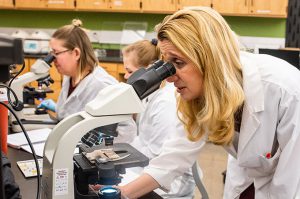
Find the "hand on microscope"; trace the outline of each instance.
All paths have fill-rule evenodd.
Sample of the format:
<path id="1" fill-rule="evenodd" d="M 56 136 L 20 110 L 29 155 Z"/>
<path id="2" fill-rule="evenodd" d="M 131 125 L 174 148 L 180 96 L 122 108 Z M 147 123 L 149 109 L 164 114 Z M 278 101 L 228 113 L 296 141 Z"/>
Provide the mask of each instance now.
<path id="1" fill-rule="evenodd" d="M 56 103 L 51 99 L 45 99 L 47 100 L 43 100 L 37 107 L 38 108 L 43 108 L 47 110 L 49 110 L 55 112 L 56 110 Z"/>

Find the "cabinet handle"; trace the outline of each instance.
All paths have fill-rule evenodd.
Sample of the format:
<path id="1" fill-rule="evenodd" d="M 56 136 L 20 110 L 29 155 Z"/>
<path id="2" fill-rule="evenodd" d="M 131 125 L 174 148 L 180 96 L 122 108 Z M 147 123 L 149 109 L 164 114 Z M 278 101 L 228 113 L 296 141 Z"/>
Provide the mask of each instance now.
<path id="1" fill-rule="evenodd" d="M 251 0 L 251 6 L 254 6 L 254 2 L 255 1 Z"/>
<path id="2" fill-rule="evenodd" d="M 245 0 L 245 6 L 247 6 L 247 1 L 249 0 Z"/>

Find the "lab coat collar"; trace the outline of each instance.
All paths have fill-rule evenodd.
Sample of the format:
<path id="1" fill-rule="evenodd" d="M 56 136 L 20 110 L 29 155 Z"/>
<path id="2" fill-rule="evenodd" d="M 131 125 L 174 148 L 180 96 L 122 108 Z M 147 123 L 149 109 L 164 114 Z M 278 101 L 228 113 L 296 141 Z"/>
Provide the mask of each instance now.
<path id="1" fill-rule="evenodd" d="M 75 89 L 74 90 L 68 98 L 68 89 L 65 89 L 63 95 L 64 99 L 66 103 L 71 100 L 75 98 L 78 98 L 79 94 L 85 92 L 83 91 L 87 85 L 88 80 L 91 78 L 92 78 L 93 73 L 92 73 L 88 75 L 83 79 L 82 79 Z M 66 88 L 69 88 L 70 84 L 70 76 L 64 76 L 64 83 L 66 86 Z"/>
<path id="2" fill-rule="evenodd" d="M 241 53 L 241 58 L 243 74 L 243 87 L 245 95 L 246 100 L 245 102 L 248 106 L 251 112 L 259 112 L 264 110 L 264 98 L 263 87 L 261 78 L 260 73 L 259 73 L 257 64 L 251 60 L 255 58 L 253 56 L 252 58 L 250 53 L 242 52 Z"/>
<path id="3" fill-rule="evenodd" d="M 245 148 L 247 144 L 255 133 L 260 124 L 260 122 L 255 114 L 264 110 L 264 97 L 262 81 L 261 76 L 259 72 L 257 64 L 252 61 L 253 58 L 250 53 L 241 52 L 241 59 L 243 70 L 243 87 L 245 95 L 245 100 L 242 118 L 242 120 L 239 138 L 238 149 L 238 158 Z"/>

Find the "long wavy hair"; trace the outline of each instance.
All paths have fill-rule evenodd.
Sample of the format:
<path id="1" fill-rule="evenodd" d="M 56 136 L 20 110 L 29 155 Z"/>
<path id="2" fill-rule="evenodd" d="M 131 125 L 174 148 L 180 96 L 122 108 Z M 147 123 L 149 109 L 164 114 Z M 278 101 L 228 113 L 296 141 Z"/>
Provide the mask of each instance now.
<path id="1" fill-rule="evenodd" d="M 244 94 L 242 86 L 243 79 L 241 65 L 239 57 L 239 49 L 237 40 L 235 35 L 221 15 L 212 9 L 205 7 L 200 7 L 197 11 L 187 10 L 181 10 L 165 18 L 161 23 L 156 26 L 158 41 L 167 40 L 173 44 L 183 55 L 187 57 L 200 72 L 203 77 L 203 95 L 196 99 L 187 101 L 178 96 L 178 116 L 183 123 L 187 131 L 188 138 L 193 141 L 197 141 L 206 133 L 208 133 L 208 140 L 218 145 L 227 145 L 231 143 L 234 133 L 234 114 L 244 102 Z"/>

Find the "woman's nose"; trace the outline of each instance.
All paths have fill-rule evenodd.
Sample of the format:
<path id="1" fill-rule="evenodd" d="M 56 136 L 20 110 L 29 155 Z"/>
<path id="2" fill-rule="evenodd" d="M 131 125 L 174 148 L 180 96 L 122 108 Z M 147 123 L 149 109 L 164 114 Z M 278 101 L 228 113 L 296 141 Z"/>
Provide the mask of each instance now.
<path id="1" fill-rule="evenodd" d="M 124 78 L 125 80 L 129 80 L 127 79 L 131 76 L 127 73 L 125 73 Z"/>
<path id="2" fill-rule="evenodd" d="M 177 78 L 176 74 L 174 75 L 173 75 L 167 78 L 166 80 L 169 82 L 175 82 Z"/>

